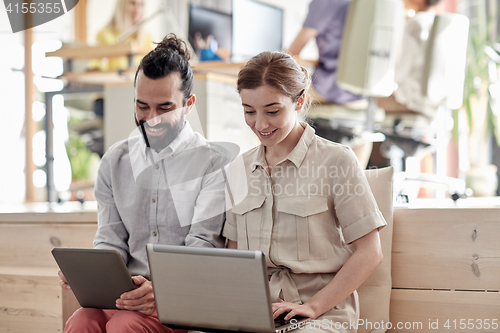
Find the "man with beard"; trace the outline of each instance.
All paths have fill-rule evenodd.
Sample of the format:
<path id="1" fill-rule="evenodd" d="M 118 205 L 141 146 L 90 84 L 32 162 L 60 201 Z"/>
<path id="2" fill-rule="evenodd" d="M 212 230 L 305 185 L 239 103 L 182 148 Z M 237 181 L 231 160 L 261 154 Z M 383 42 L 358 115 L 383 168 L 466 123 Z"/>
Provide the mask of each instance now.
<path id="1" fill-rule="evenodd" d="M 98 228 L 94 241 L 95 249 L 112 249 L 121 253 L 138 289 L 122 294 L 116 302 L 117 310 L 82 308 L 76 311 L 66 324 L 65 332 L 173 332 L 157 319 L 152 284 L 148 279 L 149 273 L 146 250 L 146 243 L 190 246 L 223 247 L 224 241 L 221 232 L 224 219 L 224 177 L 220 169 L 230 161 L 229 154 L 219 146 L 210 144 L 199 134 L 194 132 L 185 117 L 194 107 L 196 97 L 192 94 L 193 74 L 188 62 L 189 56 L 185 43 L 173 35 L 168 35 L 140 62 L 135 79 L 135 120 L 139 130 L 127 140 L 119 142 L 110 148 L 102 159 L 95 187 L 95 194 L 98 205 Z M 62 288 L 70 288 L 60 271 Z"/>

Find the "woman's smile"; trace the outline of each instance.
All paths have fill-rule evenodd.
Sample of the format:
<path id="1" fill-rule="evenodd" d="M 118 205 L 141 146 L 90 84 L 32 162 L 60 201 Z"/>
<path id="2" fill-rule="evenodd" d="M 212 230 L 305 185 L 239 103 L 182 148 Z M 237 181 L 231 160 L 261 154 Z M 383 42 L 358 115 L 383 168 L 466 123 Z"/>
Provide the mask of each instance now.
<path id="1" fill-rule="evenodd" d="M 272 134 L 273 134 L 279 129 L 276 129 L 272 131 L 265 131 L 267 132 L 261 131 L 257 131 L 260 136 L 264 138 L 268 138 L 272 136 Z"/>

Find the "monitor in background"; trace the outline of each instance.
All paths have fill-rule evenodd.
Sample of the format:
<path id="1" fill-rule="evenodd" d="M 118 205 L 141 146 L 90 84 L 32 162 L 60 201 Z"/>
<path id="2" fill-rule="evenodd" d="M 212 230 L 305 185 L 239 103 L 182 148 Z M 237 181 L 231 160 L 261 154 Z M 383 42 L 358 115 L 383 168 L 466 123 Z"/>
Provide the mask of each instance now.
<path id="1" fill-rule="evenodd" d="M 231 50 L 232 36 L 232 15 L 193 4 L 190 4 L 189 17 L 189 29 L 188 34 L 189 41 L 195 51 L 199 52 L 195 38 L 195 34 L 199 32 L 201 35 L 202 39 L 206 41 L 208 36 L 212 35 L 217 42 L 219 48 Z"/>
<path id="2" fill-rule="evenodd" d="M 232 61 L 246 60 L 254 56 L 263 51 L 282 51 L 283 21 L 283 9 L 252 0 L 233 0 L 232 4 L 233 8 L 233 26 L 232 49 Z"/>

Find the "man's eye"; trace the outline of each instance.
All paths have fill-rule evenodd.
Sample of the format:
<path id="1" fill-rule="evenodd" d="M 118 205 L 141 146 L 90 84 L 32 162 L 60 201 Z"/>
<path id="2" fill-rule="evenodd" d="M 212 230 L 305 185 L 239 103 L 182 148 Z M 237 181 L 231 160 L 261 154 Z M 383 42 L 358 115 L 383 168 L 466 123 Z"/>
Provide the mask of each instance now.
<path id="1" fill-rule="evenodd" d="M 164 108 L 160 108 L 160 111 L 165 112 L 171 111 L 171 109 L 170 108 L 166 109 Z"/>
<path id="2" fill-rule="evenodd" d="M 141 110 L 146 110 L 149 108 L 146 106 L 138 106 L 138 109 Z"/>

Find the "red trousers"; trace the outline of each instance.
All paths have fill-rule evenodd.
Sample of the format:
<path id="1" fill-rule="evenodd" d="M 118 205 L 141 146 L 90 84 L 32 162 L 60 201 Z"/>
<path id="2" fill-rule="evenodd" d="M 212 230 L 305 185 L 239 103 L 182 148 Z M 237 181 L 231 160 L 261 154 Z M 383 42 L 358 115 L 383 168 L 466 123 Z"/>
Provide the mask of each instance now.
<path id="1" fill-rule="evenodd" d="M 155 312 L 152 316 L 147 316 L 135 311 L 117 310 L 105 310 L 89 308 L 80 308 L 69 318 L 66 324 L 64 333 L 102 333 L 106 332 L 111 333 L 131 332 L 152 333 L 183 333 L 188 332 L 183 330 L 174 330 L 162 325 Z"/>

